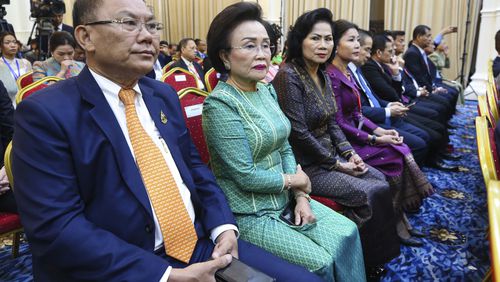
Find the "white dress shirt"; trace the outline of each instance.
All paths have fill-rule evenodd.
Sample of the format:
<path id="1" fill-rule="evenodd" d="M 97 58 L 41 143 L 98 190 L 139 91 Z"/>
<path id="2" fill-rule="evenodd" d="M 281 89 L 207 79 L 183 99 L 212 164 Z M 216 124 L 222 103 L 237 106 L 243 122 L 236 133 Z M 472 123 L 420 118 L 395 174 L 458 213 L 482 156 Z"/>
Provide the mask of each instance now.
<path id="1" fill-rule="evenodd" d="M 168 146 L 161 136 L 153 121 L 142 97 L 142 93 L 138 84 L 133 87 L 137 94 L 135 102 L 136 109 L 140 122 L 147 134 L 151 137 L 155 144 L 160 150 L 175 181 L 190 218 L 194 224 L 195 218 L 195 213 L 193 205 L 191 201 L 191 193 L 184 183 L 173 158 L 169 151 Z M 121 88 L 119 85 L 89 69 L 101 90 L 116 118 L 123 133 L 134 159 L 135 157 L 133 149 L 128 132 L 126 121 L 125 108 L 124 104 L 120 100 L 118 94 Z M 155 251 L 163 247 L 163 237 L 157 217 L 154 210 L 153 206 L 150 201 L 155 227 Z M 224 224 L 211 230 L 211 238 L 214 244 L 217 237 L 222 233 L 228 230 L 233 230 L 239 235 L 237 227 L 231 224 Z M 169 275 L 172 267 L 168 267 L 164 275 L 160 281 L 167 281 Z"/>
<path id="2" fill-rule="evenodd" d="M 353 63 L 351 61 L 348 65 L 348 67 L 351 71 L 355 77 L 355 78 L 357 81 L 361 81 L 361 79 L 365 80 L 364 79 L 363 77 L 359 77 L 356 71 L 358 67 Z M 386 119 L 391 117 L 390 107 L 391 103 L 388 103 L 384 109 L 385 111 L 385 115 Z M 371 107 L 375 107 L 374 106 L 373 102 L 369 99 L 367 99 L 369 102 Z M 369 84 L 365 81 L 364 81 L 367 86 Z"/>
<path id="3" fill-rule="evenodd" d="M 162 69 L 161 65 L 158 59 L 157 59 L 154 64 L 153 69 L 155 73 L 155 79 L 159 81 L 162 81 L 162 75 L 163 77 Z"/>
<path id="4" fill-rule="evenodd" d="M 206 89 L 205 88 L 204 85 L 202 81 L 203 78 L 200 77 L 200 75 L 192 62 L 188 60 L 181 56 L 181 58 L 184 62 L 188 68 L 189 71 L 194 74 L 194 75 L 196 79 L 198 88 L 202 90 Z"/>

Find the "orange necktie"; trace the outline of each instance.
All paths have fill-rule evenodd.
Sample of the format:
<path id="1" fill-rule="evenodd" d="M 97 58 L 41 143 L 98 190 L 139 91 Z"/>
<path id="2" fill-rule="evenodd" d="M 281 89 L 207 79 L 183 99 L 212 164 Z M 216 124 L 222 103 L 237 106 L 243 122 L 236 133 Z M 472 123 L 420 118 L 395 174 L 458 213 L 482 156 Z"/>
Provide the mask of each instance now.
<path id="1" fill-rule="evenodd" d="M 189 262 L 197 241 L 197 235 L 192 221 L 188 213 L 177 186 L 172 175 L 160 150 L 143 128 L 140 122 L 136 111 L 135 102 L 136 92 L 132 89 L 121 89 L 119 93 L 120 100 L 124 103 L 126 115 L 127 127 L 133 149 L 140 172 L 149 197 L 151 201 L 161 229 L 166 253 L 170 256 L 186 263 Z"/>

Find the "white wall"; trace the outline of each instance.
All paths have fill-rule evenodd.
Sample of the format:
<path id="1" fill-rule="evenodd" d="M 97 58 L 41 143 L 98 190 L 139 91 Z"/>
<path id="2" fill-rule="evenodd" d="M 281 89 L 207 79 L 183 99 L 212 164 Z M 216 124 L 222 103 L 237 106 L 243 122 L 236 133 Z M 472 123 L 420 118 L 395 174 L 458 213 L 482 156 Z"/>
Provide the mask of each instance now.
<path id="1" fill-rule="evenodd" d="M 494 41 L 495 34 L 500 28 L 500 1 L 496 0 L 483 0 L 483 6 L 481 12 L 481 22 L 480 26 L 478 48 L 474 75 L 472 76 L 470 86 L 466 89 L 465 94 L 472 94 L 474 90 L 477 95 L 485 95 L 486 91 L 487 77 L 487 72 L 488 60 L 493 58 L 497 55 L 494 46 L 495 46 Z M 468 98 L 475 98 L 475 95 L 468 95 Z"/>
<path id="2" fill-rule="evenodd" d="M 9 5 L 3 5 L 6 9 L 7 15 L 3 18 L 13 25 L 17 38 L 22 41 L 23 44 L 26 44 L 34 21 L 29 18 L 30 14 L 30 0 L 11 0 Z"/>

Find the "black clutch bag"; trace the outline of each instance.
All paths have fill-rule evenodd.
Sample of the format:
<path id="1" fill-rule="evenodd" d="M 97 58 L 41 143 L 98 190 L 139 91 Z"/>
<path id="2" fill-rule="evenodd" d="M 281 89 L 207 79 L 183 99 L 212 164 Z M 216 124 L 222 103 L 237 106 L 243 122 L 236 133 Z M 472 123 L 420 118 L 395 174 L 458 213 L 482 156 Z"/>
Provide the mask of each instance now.
<path id="1" fill-rule="evenodd" d="M 237 259 L 233 257 L 232 261 L 229 265 L 222 269 L 216 270 L 215 277 L 217 282 L 272 282 L 277 280 L 247 265 Z"/>

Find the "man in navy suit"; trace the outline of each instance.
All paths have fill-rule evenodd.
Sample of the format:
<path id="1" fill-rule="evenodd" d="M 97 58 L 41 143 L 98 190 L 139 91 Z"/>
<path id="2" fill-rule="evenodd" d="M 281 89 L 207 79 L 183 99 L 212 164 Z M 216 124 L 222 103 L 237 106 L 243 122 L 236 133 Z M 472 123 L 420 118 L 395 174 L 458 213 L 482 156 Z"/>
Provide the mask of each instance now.
<path id="1" fill-rule="evenodd" d="M 197 81 L 198 87 L 203 90 L 206 89 L 204 83 L 204 74 L 203 68 L 200 64 L 195 61 L 197 52 L 196 44 L 193 38 L 184 38 L 179 42 L 178 47 L 180 50 L 180 56 L 179 60 L 172 64 L 171 68 L 179 67 L 184 69 L 192 73 L 195 77 Z"/>
<path id="2" fill-rule="evenodd" d="M 76 39 L 85 51 L 88 65 L 77 77 L 60 82 L 34 94 L 20 104 L 16 114 L 12 157 L 16 196 L 23 225 L 31 247 L 33 262 L 33 273 L 36 281 L 168 281 L 214 281 L 214 272 L 230 263 L 231 255 L 281 281 L 316 281 L 320 279 L 303 268 L 288 263 L 246 242 L 237 239 L 238 230 L 232 213 L 222 192 L 208 168 L 202 163 L 187 131 L 177 94 L 170 86 L 143 76 L 151 69 L 158 55 L 160 26 L 143 0 L 76 0 L 73 8 Z M 141 129 L 140 137 L 148 140 L 149 148 L 159 153 L 164 161 L 162 168 L 168 167 L 173 180 L 158 187 L 154 195 L 168 190 L 181 196 L 177 203 L 189 216 L 189 229 L 196 233 L 194 249 L 187 263 L 174 259 L 165 248 L 163 242 L 173 243 L 164 234 L 174 232 L 167 217 L 160 225 L 156 205 L 143 179 L 152 179 L 134 159 L 144 150 L 135 150 L 134 139 L 128 133 L 133 124 Z M 130 93 L 135 102 L 127 103 L 127 115 L 119 93 Z M 173 204 L 168 199 L 160 201 L 169 209 Z M 135 123 L 127 124 L 131 115 L 136 116 Z"/>
<path id="3" fill-rule="evenodd" d="M 441 162 L 438 154 L 448 142 L 446 127 L 444 125 L 446 122 L 445 117 L 440 115 L 438 111 L 424 105 L 419 105 L 421 100 L 410 100 L 406 97 L 402 95 L 402 75 L 397 62 L 391 60 L 393 57 L 393 43 L 384 35 L 376 35 L 373 39 L 372 57 L 362 67 L 363 73 L 377 95 L 384 97 L 389 101 L 403 101 L 407 103 L 412 102 L 417 102 L 417 104 L 410 107 L 408 114 L 407 121 L 420 129 L 425 130 L 430 138 L 428 145 L 429 153 L 427 163 L 434 167 L 446 170 L 452 170 L 457 169 Z M 440 119 L 441 123 L 434 121 Z"/>
<path id="4" fill-rule="evenodd" d="M 432 82 L 432 78 L 429 70 L 428 63 L 429 59 L 427 57 L 424 50 L 428 45 L 432 44 L 432 36 L 430 27 L 423 25 L 419 25 L 414 28 L 413 33 L 413 39 L 403 57 L 405 61 L 405 65 L 408 70 L 416 80 L 420 87 L 425 87 L 427 91 L 431 93 L 433 89 Z"/>
<path id="5" fill-rule="evenodd" d="M 63 22 L 63 18 L 64 14 L 56 14 L 53 18 L 54 31 L 66 31 L 73 35 L 74 35 L 74 29 L 72 26 L 64 24 Z"/>
<path id="6" fill-rule="evenodd" d="M 359 59 L 354 63 L 348 65 L 360 90 L 360 97 L 362 105 L 362 111 L 365 116 L 385 129 L 396 129 L 400 135 L 404 137 L 404 143 L 408 145 L 412 151 L 416 161 L 421 165 L 425 162 L 428 149 L 427 144 L 430 140 L 430 136 L 423 130 L 405 121 L 405 117 L 409 109 L 399 102 L 389 102 L 379 98 L 373 90 L 361 71 L 361 67 L 370 59 L 373 41 L 371 36 L 366 30 L 359 30 L 360 38 L 360 50 Z"/>

